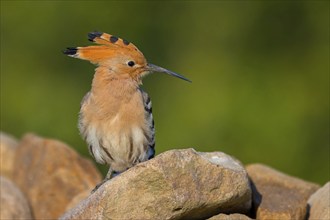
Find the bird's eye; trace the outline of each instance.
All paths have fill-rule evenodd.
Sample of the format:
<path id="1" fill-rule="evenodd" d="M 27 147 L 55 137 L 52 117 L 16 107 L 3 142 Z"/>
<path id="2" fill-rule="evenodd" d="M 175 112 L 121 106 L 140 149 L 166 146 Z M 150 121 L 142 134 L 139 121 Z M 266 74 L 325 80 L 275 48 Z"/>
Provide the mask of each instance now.
<path id="1" fill-rule="evenodd" d="M 132 67 L 136 64 L 135 63 L 134 61 L 130 61 L 126 64 L 128 64 L 128 66 Z"/>

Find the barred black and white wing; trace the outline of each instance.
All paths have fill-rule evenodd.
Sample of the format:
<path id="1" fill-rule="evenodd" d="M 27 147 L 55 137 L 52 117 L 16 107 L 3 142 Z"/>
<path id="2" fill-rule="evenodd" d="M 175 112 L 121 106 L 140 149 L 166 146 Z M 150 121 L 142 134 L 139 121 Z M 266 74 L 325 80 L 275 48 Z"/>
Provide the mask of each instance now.
<path id="1" fill-rule="evenodd" d="M 141 89 L 140 90 L 141 92 L 143 97 L 145 112 L 145 116 L 147 123 L 149 132 L 146 132 L 149 134 L 146 134 L 148 142 L 148 151 L 147 149 L 148 160 L 153 158 L 155 154 L 155 129 L 153 117 L 152 112 L 152 103 L 150 98 L 148 94 Z"/>

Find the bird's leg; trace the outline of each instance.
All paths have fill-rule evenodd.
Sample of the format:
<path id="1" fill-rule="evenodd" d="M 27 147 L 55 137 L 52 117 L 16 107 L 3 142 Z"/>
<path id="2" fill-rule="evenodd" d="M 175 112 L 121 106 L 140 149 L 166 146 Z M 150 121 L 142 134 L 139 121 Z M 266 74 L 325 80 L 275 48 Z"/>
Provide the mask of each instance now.
<path id="1" fill-rule="evenodd" d="M 112 178 L 112 176 L 115 171 L 114 172 L 110 166 L 109 169 L 105 178 L 104 181 L 106 181 Z"/>
<path id="2" fill-rule="evenodd" d="M 101 182 L 95 186 L 95 188 L 91 191 L 91 195 L 93 193 L 102 185 L 107 181 L 111 179 L 113 176 L 114 171 L 113 171 L 111 167 L 110 167 L 105 178 L 101 181 L 103 182 Z"/>

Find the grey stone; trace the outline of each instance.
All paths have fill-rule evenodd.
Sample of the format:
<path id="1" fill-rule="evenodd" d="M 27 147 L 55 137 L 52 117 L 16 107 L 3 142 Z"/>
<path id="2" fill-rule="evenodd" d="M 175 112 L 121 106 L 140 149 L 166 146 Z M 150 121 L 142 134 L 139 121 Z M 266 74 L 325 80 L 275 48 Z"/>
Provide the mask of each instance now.
<path id="1" fill-rule="evenodd" d="M 330 181 L 323 186 L 323 187 L 318 190 L 309 198 L 308 203 L 310 207 L 309 219 L 312 220 L 329 220 L 330 218 Z"/>
<path id="2" fill-rule="evenodd" d="M 13 175 L 14 160 L 15 154 L 18 144 L 18 140 L 12 136 L 3 132 L 0 132 L 0 174 L 7 177 L 11 179 Z"/>
<path id="3" fill-rule="evenodd" d="M 234 212 L 246 213 L 250 210 L 251 204 L 251 191 L 246 171 L 240 162 L 225 154 L 220 152 L 206 153 L 199 153 L 192 149 L 186 149 L 184 150 L 173 150 L 165 152 L 153 159 L 149 161 L 139 164 L 107 182 L 103 185 L 93 194 L 74 208 L 62 216 L 61 219 L 164 219 L 205 219 L 222 212 Z"/>
<path id="4" fill-rule="evenodd" d="M 27 200 L 23 194 L 17 186 L 11 181 L 5 177 L 1 176 L 0 177 L 0 219 L 32 219 L 32 216 L 30 208 Z"/>
<path id="5" fill-rule="evenodd" d="M 253 164 L 246 167 L 248 173 L 252 181 L 253 191 L 253 201 L 256 213 L 256 218 L 261 220 L 264 219 L 279 219 L 284 220 L 301 219 L 305 219 L 307 215 L 307 201 L 310 195 L 316 191 L 319 187 L 319 185 L 312 183 L 287 175 L 269 167 L 261 164 Z"/>
<path id="6" fill-rule="evenodd" d="M 233 214 L 219 214 L 208 219 L 209 220 L 252 220 L 251 218 L 245 215 L 237 213 Z"/>
<path id="7" fill-rule="evenodd" d="M 73 201 L 79 202 L 76 198 L 81 198 L 83 193 L 88 194 L 101 180 L 101 175 L 92 162 L 83 158 L 67 145 L 59 141 L 40 137 L 32 134 L 29 134 L 24 136 L 16 151 L 14 173 L 13 179 L 27 197 L 32 208 L 35 219 L 55 219 L 62 215 L 67 210 L 68 206 L 73 206 Z"/>

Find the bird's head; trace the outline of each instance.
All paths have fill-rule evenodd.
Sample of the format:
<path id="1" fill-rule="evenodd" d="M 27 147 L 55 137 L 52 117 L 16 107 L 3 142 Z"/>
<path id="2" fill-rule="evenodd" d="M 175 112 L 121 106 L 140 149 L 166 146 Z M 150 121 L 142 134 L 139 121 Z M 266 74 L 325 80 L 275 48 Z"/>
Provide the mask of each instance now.
<path id="1" fill-rule="evenodd" d="M 76 47 L 70 47 L 66 49 L 63 53 L 69 56 L 82 59 L 87 60 L 101 67 L 109 68 L 109 73 L 118 75 L 118 77 L 123 78 L 127 78 L 129 77 L 138 81 L 145 75 L 149 73 L 155 72 L 164 73 L 174 76 L 187 81 L 192 82 L 183 76 L 176 73 L 155 65 L 148 63 L 146 59 L 140 50 L 133 44 L 125 40 L 109 34 L 100 32 L 92 32 L 88 34 L 89 40 L 96 43 L 101 45 L 96 46 Z"/>

